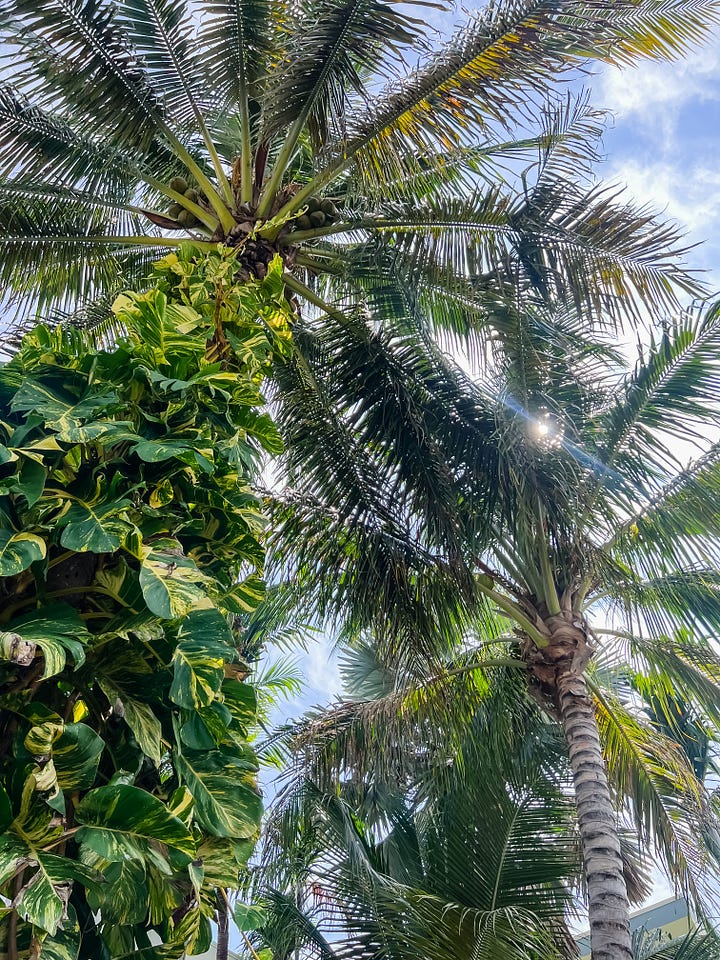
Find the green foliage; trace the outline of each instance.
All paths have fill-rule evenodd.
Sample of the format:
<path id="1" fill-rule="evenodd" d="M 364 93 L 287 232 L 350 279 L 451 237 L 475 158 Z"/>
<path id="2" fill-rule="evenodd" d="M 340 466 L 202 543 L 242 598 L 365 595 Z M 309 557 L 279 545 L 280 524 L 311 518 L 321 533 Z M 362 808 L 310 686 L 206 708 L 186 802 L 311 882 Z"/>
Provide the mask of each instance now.
<path id="1" fill-rule="evenodd" d="M 276 262 L 262 283 L 235 285 L 236 259 L 225 249 L 203 254 L 189 246 L 157 263 L 148 291 L 122 294 L 112 307 L 123 333 L 114 346 L 102 349 L 89 334 L 70 328 L 36 327 L 0 373 L 0 689 L 4 709 L 0 729 L 0 890 L 12 903 L 0 929 L 9 956 L 54 958 L 175 957 L 207 949 L 218 886 L 236 888 L 258 834 L 262 805 L 256 782 L 257 763 L 250 743 L 257 704 L 233 628 L 238 610 L 251 611 L 262 598 L 262 508 L 249 483 L 260 451 L 278 449 L 280 438 L 262 407 L 261 385 L 274 355 L 287 349 L 289 310 Z M 150 948 L 149 934 L 164 946 Z"/>
<path id="2" fill-rule="evenodd" d="M 563 769 L 559 742 L 536 708 L 507 714 L 507 703 L 487 690 L 475 693 L 476 717 L 463 716 L 443 745 L 441 732 L 431 745 L 422 738 L 428 715 L 411 707 L 411 693 L 395 702 L 396 713 L 405 713 L 405 730 L 386 735 L 381 697 L 363 704 L 374 708 L 374 724 L 367 722 L 366 752 L 389 755 L 388 741 L 396 736 L 393 762 L 357 764 L 358 754 L 348 753 L 364 775 L 326 784 L 312 778 L 313 771 L 324 781 L 320 764 L 297 769 L 270 813 L 263 861 L 251 889 L 265 906 L 265 916 L 252 916 L 254 942 L 272 947 L 274 956 L 287 960 L 298 950 L 330 960 L 365 957 L 404 960 L 456 957 L 534 957 L 549 960 L 572 955 L 572 943 L 563 919 L 579 864 L 572 797 L 556 782 Z M 454 687 L 448 679 L 440 696 L 465 700 L 462 677 Z M 513 676 L 497 670 L 492 677 L 496 691 L 517 685 Z"/>

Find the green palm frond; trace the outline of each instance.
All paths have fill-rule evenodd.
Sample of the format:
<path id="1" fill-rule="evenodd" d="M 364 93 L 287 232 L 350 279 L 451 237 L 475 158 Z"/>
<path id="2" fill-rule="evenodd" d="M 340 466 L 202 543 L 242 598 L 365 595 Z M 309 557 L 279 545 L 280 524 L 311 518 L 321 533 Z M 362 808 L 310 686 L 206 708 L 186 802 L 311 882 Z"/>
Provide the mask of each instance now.
<path id="1" fill-rule="evenodd" d="M 602 438 L 598 457 L 606 467 L 615 466 L 642 489 L 645 481 L 658 471 L 677 470 L 677 460 L 671 455 L 668 444 L 670 438 L 703 442 L 707 435 L 707 424 L 717 417 L 716 401 L 720 382 L 716 359 L 720 341 L 720 306 L 715 305 L 704 311 L 689 312 L 650 341 L 646 355 L 641 355 L 634 370 L 626 379 L 616 400 L 598 423 Z"/>
<path id="2" fill-rule="evenodd" d="M 616 529 L 607 547 L 622 564 L 636 565 L 656 576 L 661 576 L 668 572 L 711 566 L 715 567 L 717 556 L 717 538 L 720 531 L 720 513 L 718 509 L 718 493 L 720 489 L 720 446 L 713 444 L 705 454 L 666 481 L 639 511 L 635 512 Z"/>
<path id="3" fill-rule="evenodd" d="M 162 101 L 120 27 L 117 12 L 108 4 L 87 5 L 79 0 L 18 0 L 12 4 L 12 15 L 3 25 L 7 37 L 21 48 L 23 68 L 13 71 L 14 82 L 21 89 L 32 90 L 40 73 L 46 94 L 59 99 L 65 116 L 79 135 L 100 136 L 113 145 L 146 149 L 166 122 L 166 112 Z"/>
<path id="4" fill-rule="evenodd" d="M 415 956 L 541 956 L 547 958 L 565 956 L 572 945 L 561 918 L 563 906 L 569 902 L 572 875 L 578 870 L 571 798 L 551 785 L 536 742 L 517 726 L 503 753 L 476 736 L 463 763 L 459 756 L 439 775 L 442 765 L 423 773 L 433 754 L 419 754 L 415 762 L 424 787 L 416 797 L 412 786 L 386 787 L 374 777 L 347 780 L 337 793 L 320 791 L 314 783 L 302 780 L 283 796 L 271 814 L 269 838 L 280 845 L 265 852 L 268 881 L 296 894 L 347 959 L 386 957 L 401 960 Z M 536 758 L 529 763 L 514 751 L 523 749 Z M 477 810 L 486 811 L 482 825 L 478 824 Z M 485 776 L 473 775 L 480 765 Z"/>
<path id="5" fill-rule="evenodd" d="M 133 233 L 116 232 L 105 203 L 86 204 L 82 198 L 61 198 L 50 201 L 42 196 L 24 196 L 20 190 L 0 208 L 0 223 L 3 229 L 0 239 L 0 285 L 21 304 L 31 302 L 41 311 L 51 303 L 68 310 L 77 303 L 77 296 L 92 299 L 110 290 L 117 290 L 119 277 L 141 277 L 147 275 L 151 263 L 159 258 L 167 247 L 178 245 L 181 241 L 147 233 L 133 211 L 125 212 L 125 224 L 136 228 Z"/>
<path id="6" fill-rule="evenodd" d="M 172 159 L 172 154 L 154 140 L 145 151 L 125 151 L 119 147 L 107 144 L 94 136 L 86 136 L 78 132 L 65 120 L 30 101 L 10 85 L 4 83 L 0 91 L 0 165 L 4 178 L 21 168 L 23 182 L 34 185 L 73 186 L 104 195 L 124 189 L 129 190 L 133 167 L 145 168 L 147 164 L 160 176 Z"/>
<path id="7" fill-rule="evenodd" d="M 232 205 L 233 199 L 226 176 L 205 121 L 205 109 L 215 96 L 208 84 L 203 60 L 198 57 L 193 41 L 195 28 L 185 3 L 174 0 L 127 0 L 120 15 L 119 20 L 132 47 L 143 60 L 145 69 L 153 87 L 162 95 L 163 102 L 176 123 L 182 128 L 193 120 L 201 135 L 214 167 L 217 182 L 226 201 Z"/>
<path id="8" fill-rule="evenodd" d="M 636 668 L 641 668 L 636 677 L 636 685 L 642 690 L 648 690 L 662 709 L 669 727 L 673 722 L 672 714 L 678 700 L 692 708 L 700 722 L 710 730 L 720 726 L 720 658 L 709 641 L 683 630 L 671 636 L 633 636 L 626 642 Z"/>
<path id="9" fill-rule="evenodd" d="M 210 0 L 205 5 L 205 14 L 198 30 L 196 57 L 201 58 L 206 65 L 207 83 L 218 105 L 216 111 L 218 120 L 231 121 L 232 132 L 230 139 L 231 161 L 240 153 L 240 198 L 245 204 L 253 199 L 253 135 L 258 119 L 256 106 L 251 109 L 258 99 L 262 82 L 270 70 L 271 60 L 281 58 L 282 33 L 272 27 L 283 18 L 279 5 L 272 0 Z"/>
<path id="10" fill-rule="evenodd" d="M 702 924 L 683 937 L 673 938 L 669 940 L 658 935 L 659 931 L 639 931 L 633 942 L 634 960 L 716 960 L 720 954 L 720 939 L 712 928 L 706 929 Z"/>
<path id="11" fill-rule="evenodd" d="M 500 185 L 455 196 L 428 197 L 421 207 L 397 206 L 385 202 L 383 215 L 365 219 L 358 227 L 377 236 L 374 258 L 405 274 L 408 283 L 418 283 L 429 266 L 447 271 L 449 279 L 491 277 L 501 287 L 535 291 L 546 300 L 572 301 L 595 316 L 619 322 L 628 312 L 636 318 L 642 305 L 661 311 L 676 306 L 679 291 L 698 293 L 700 289 L 677 264 L 683 253 L 679 231 L 628 202 L 618 202 L 617 191 L 595 186 L 587 188 L 555 179 L 543 179 L 530 194 L 513 194 Z"/>
<path id="12" fill-rule="evenodd" d="M 656 853 L 670 875 L 699 903 L 712 903 L 712 895 L 709 883 L 709 856 L 702 839 L 710 809 L 703 786 L 697 779 L 685 754 L 677 743 L 630 711 L 612 694 L 600 691 L 594 683 L 592 689 L 596 705 L 598 726 L 602 737 L 609 776 L 620 802 L 628 805 L 632 813 L 633 824 L 643 843 L 653 844 Z"/>
<path id="13" fill-rule="evenodd" d="M 319 0 L 305 9 L 300 6 L 291 18 L 295 40 L 270 77 L 263 94 L 263 137 L 270 137 L 278 131 L 289 127 L 259 207 L 262 216 L 267 214 L 305 127 L 314 149 L 341 143 L 345 140 L 347 104 L 354 94 L 363 104 L 370 98 L 362 76 L 370 66 L 381 75 L 390 73 L 392 61 L 398 59 L 401 49 L 410 45 L 423 29 L 423 21 L 408 16 L 400 6 L 376 0 Z M 416 6 L 427 6 L 426 0 L 412 0 Z"/>
<path id="14" fill-rule="evenodd" d="M 341 954 L 336 953 L 311 916 L 302 911 L 289 895 L 273 890 L 269 890 L 264 893 L 264 901 L 269 919 L 263 930 L 264 941 L 271 945 L 274 955 L 284 959 L 296 956 L 298 951 L 309 949 L 316 960 L 340 960 Z"/>
<path id="15" fill-rule="evenodd" d="M 432 141 L 448 144 L 464 140 L 469 120 L 476 129 L 493 122 L 508 127 L 524 116 L 532 91 L 542 96 L 549 80 L 594 56 L 619 64 L 641 57 L 674 57 L 702 35 L 704 25 L 715 20 L 718 12 L 710 2 L 681 10 L 669 1 L 657 4 L 614 3 L 611 11 L 602 3 L 602 18 L 590 5 L 573 2 L 552 3 L 545 0 L 520 0 L 491 6 L 475 16 L 453 39 L 401 87 L 380 98 L 379 105 L 351 125 L 344 159 L 335 163 L 339 166 L 354 158 L 365 172 L 403 166 L 403 154 L 408 147 L 423 149 Z"/>
<path id="16" fill-rule="evenodd" d="M 720 628 L 720 575 L 715 568 L 690 569 L 686 568 L 647 579 L 637 579 L 619 576 L 614 582 L 610 572 L 605 576 L 603 606 L 610 612 L 613 622 L 617 616 L 622 619 L 629 631 L 638 630 L 645 626 L 655 635 L 671 635 L 679 629 L 699 630 L 711 636 Z"/>

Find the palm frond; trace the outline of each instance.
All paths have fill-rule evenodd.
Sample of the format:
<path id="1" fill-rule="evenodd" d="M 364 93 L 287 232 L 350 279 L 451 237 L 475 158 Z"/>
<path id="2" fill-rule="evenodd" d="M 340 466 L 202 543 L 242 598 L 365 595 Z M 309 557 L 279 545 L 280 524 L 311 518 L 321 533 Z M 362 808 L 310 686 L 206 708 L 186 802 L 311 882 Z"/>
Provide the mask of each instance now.
<path id="1" fill-rule="evenodd" d="M 633 952 L 634 960 L 716 960 L 720 955 L 720 939 L 714 930 L 700 926 L 683 937 L 679 937 L 668 940 L 658 935 L 661 931 L 650 931 L 642 930 L 633 938 Z"/>
<path id="2" fill-rule="evenodd" d="M 688 705 L 694 712 L 699 721 L 711 730 L 720 725 L 720 658 L 709 642 L 687 631 L 681 631 L 669 636 L 659 636 L 633 635 L 627 642 L 636 669 L 640 668 L 635 681 L 638 688 L 651 690 L 654 701 L 659 704 L 669 726 L 673 724 L 672 714 L 679 702 Z"/>
<path id="3" fill-rule="evenodd" d="M 679 6 L 666 0 L 660 3 L 618 2 L 609 10 L 605 3 L 551 2 L 544 0 L 517 0 L 513 2 L 492 5 L 468 21 L 450 42 L 399 88 L 389 89 L 374 108 L 351 124 L 343 165 L 351 157 L 364 168 L 403 168 L 402 156 L 408 145 L 424 149 L 431 141 L 448 144 L 464 140 L 468 128 L 477 129 L 493 123 L 508 127 L 523 117 L 534 96 L 544 97 L 547 87 L 563 73 L 594 57 L 620 64 L 642 58 L 674 57 L 700 38 L 719 16 L 713 3 Z"/>
<path id="4" fill-rule="evenodd" d="M 603 606 L 611 615 L 612 622 L 619 618 L 630 632 L 649 629 L 651 634 L 669 636 L 682 629 L 695 630 L 710 636 L 715 635 L 720 627 L 720 576 L 716 569 L 686 567 L 645 579 L 631 576 L 620 571 L 615 578 L 608 569 L 604 577 Z"/>
<path id="5" fill-rule="evenodd" d="M 716 304 L 704 311 L 691 311 L 663 330 L 662 335 L 651 340 L 646 356 L 642 356 L 618 393 L 616 401 L 598 424 L 602 440 L 598 458 L 606 467 L 615 466 L 642 488 L 644 482 L 654 471 L 677 467 L 677 460 L 670 452 L 668 438 L 704 443 L 707 435 L 707 423 L 719 415 L 715 404 L 720 386 L 720 376 L 716 361 L 720 338 L 720 305 Z"/>
<path id="6" fill-rule="evenodd" d="M 221 102 L 236 105 L 239 111 L 248 110 L 247 101 L 251 94 L 257 100 L 260 94 L 259 84 L 269 71 L 271 55 L 278 55 L 283 36 L 279 29 L 280 9 L 273 0 L 210 0 L 202 6 L 204 15 L 199 26 L 196 43 L 196 57 L 202 56 L 207 66 L 207 79 L 214 96 Z M 249 114 L 241 117 L 241 124 L 249 121 Z"/>
<path id="7" fill-rule="evenodd" d="M 485 130 L 483 142 L 438 150 L 427 149 L 406 155 L 403 176 L 393 181 L 390 171 L 382 171 L 382 181 L 376 175 L 363 181 L 358 170 L 348 187 L 348 200 L 351 206 L 354 197 L 375 198 L 382 204 L 388 199 L 417 201 L 419 197 L 432 197 L 439 203 L 443 198 L 469 196 L 478 190 L 478 181 L 495 190 L 500 182 L 510 189 L 522 182 L 533 185 L 545 179 L 575 180 L 587 174 L 599 159 L 598 145 L 603 129 L 603 113 L 591 105 L 588 91 L 575 95 L 568 93 L 565 98 L 550 99 L 544 106 L 527 135 L 519 131 L 515 137 L 507 139 L 494 130 Z"/>
<path id="8" fill-rule="evenodd" d="M 598 726 L 600 731 L 610 780 L 620 803 L 629 805 L 635 827 L 642 843 L 652 844 L 669 875 L 699 903 L 712 903 L 712 895 L 709 880 L 709 856 L 702 839 L 711 815 L 708 799 L 680 746 L 653 726 L 634 715 L 612 694 L 602 692 L 592 683 L 592 692 L 595 699 Z"/>
<path id="9" fill-rule="evenodd" d="M 17 0 L 12 7 L 12 17 L 5 20 L 2 31 L 6 40 L 19 46 L 23 68 L 13 70 L 13 79 L 18 87 L 32 92 L 34 97 L 59 100 L 65 117 L 80 135 L 101 136 L 113 145 L 145 149 L 165 124 L 167 115 L 161 99 L 121 27 L 117 9 L 107 2 L 89 5 L 79 0 Z M 38 91 L 38 74 L 43 85 Z"/>
<path id="10" fill-rule="evenodd" d="M 344 120 L 349 96 L 359 95 L 363 103 L 367 97 L 364 74 L 370 66 L 376 72 L 390 69 L 381 62 L 386 57 L 395 57 L 419 35 L 425 24 L 409 15 L 409 9 L 431 5 L 420 0 L 403 5 L 375 0 L 316 0 L 295 8 L 289 28 L 295 36 L 268 81 L 263 98 L 265 119 L 264 135 L 269 136 L 291 125 L 293 129 L 286 142 L 291 149 L 306 123 L 314 146 L 327 146 L 328 140 L 338 140 L 345 136 Z"/>
<path id="11" fill-rule="evenodd" d="M 195 29 L 186 4 L 175 0 L 125 0 L 119 19 L 132 46 L 143 59 L 151 84 L 162 93 L 163 101 L 175 121 L 183 128 L 193 123 L 201 135 L 209 156 L 212 160 L 219 189 L 227 202 L 232 205 L 233 197 L 223 168 L 205 120 L 205 112 L 215 96 L 208 84 L 204 66 L 206 51 L 201 58 L 193 40 Z"/>
<path id="12" fill-rule="evenodd" d="M 24 197 L 16 193 L 0 210 L 3 232 L 0 241 L 0 285 L 8 298 L 23 306 L 25 302 L 31 302 L 39 312 L 53 306 L 72 310 L 80 299 L 96 298 L 109 290 L 117 290 L 119 277 L 129 277 L 136 280 L 148 274 L 150 262 L 159 257 L 167 247 L 175 246 L 181 241 L 146 233 L 133 212 L 126 214 L 126 225 L 136 227 L 131 234 L 117 232 L 103 204 L 86 205 L 83 200 L 61 198 L 49 203 L 42 197 Z"/>

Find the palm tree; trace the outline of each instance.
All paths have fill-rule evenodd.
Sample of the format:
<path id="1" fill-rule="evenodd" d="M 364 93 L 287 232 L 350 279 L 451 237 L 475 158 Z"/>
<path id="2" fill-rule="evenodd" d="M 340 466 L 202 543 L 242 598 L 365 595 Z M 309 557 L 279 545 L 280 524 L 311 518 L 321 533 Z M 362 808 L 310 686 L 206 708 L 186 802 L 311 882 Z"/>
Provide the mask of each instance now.
<path id="1" fill-rule="evenodd" d="M 266 909 L 256 920 L 255 947 L 270 946 L 274 960 L 287 960 L 294 955 L 321 957 L 325 960 L 411 960 L 419 956 L 434 960 L 451 956 L 474 958 L 536 957 L 551 960 L 574 955 L 574 945 L 563 920 L 580 864 L 571 796 L 558 785 L 558 764 L 565 765 L 554 728 L 532 706 L 510 724 L 497 695 L 469 722 L 459 727 L 455 757 L 482 770 L 482 777 L 465 778 L 461 763 L 448 763 L 449 751 L 413 750 L 412 738 L 397 744 L 401 761 L 391 776 L 381 776 L 377 765 L 335 784 L 310 778 L 300 765 L 286 772 L 286 782 L 266 825 L 264 854 L 252 886 L 253 899 Z M 486 723 L 502 725 L 505 735 L 502 753 L 480 727 Z M 393 694 L 393 684 L 383 683 L 376 705 Z"/>
<path id="2" fill-rule="evenodd" d="M 521 285 L 564 292 L 594 311 L 619 316 L 670 305 L 696 283 L 677 265 L 678 237 L 675 229 L 574 175 L 593 159 L 601 122 L 584 97 L 565 99 L 557 83 L 593 60 L 623 64 L 645 57 L 675 57 L 702 38 L 717 16 L 715 0 L 616 0 L 599 8 L 577 0 L 504 0 L 468 17 L 451 40 L 432 53 L 424 45 L 423 3 L 394 5 L 374 0 L 220 0 L 186 3 L 173 0 L 2 0 L 0 36 L 7 52 L 0 91 L 0 285 L 22 321 L 29 311 L 85 307 L 88 323 L 99 315 L 88 306 L 142 280 L 152 259 L 187 240 L 236 247 L 240 278 L 263 275 L 272 256 L 282 257 L 289 297 L 301 296 L 322 311 L 332 310 L 321 295 L 332 290 L 350 311 L 365 303 L 364 286 L 400 276 L 441 321 L 463 330 L 487 316 L 484 292 L 503 297 Z"/>
<path id="3" fill-rule="evenodd" d="M 336 329 L 318 337 L 315 383 L 323 383 L 321 406 L 315 389 L 298 387 L 288 460 L 297 487 L 276 496 L 278 563 L 313 590 L 319 613 L 334 615 L 349 637 L 370 628 L 381 657 L 401 676 L 444 676 L 437 657 L 453 649 L 462 655 L 474 623 L 486 643 L 506 643 L 508 656 L 527 676 L 528 688 L 563 729 L 573 779 L 595 958 L 631 957 L 627 895 L 616 816 L 617 803 L 631 814 L 643 843 L 653 843 L 671 870 L 702 900 L 703 891 L 692 876 L 708 857 L 698 839 L 715 846 L 712 805 L 681 746 L 641 707 L 643 689 L 680 733 L 672 703 L 686 703 L 707 728 L 720 720 L 720 660 L 705 638 L 720 627 L 718 562 L 720 444 L 714 442 L 718 423 L 720 305 L 685 313 L 645 343 L 632 370 L 596 334 L 588 338 L 572 308 L 524 305 L 497 309 L 495 339 L 474 380 L 410 326 L 369 334 L 350 349 L 350 333 Z M 387 717 L 361 705 L 321 721 L 301 743 L 337 776 L 353 766 L 368 738 L 388 735 L 389 762 L 398 763 L 401 735 Z M 449 722 L 436 722 L 440 736 L 426 747 L 442 751 Z M 446 686 L 440 703 L 442 718 L 455 699 Z M 340 463 L 327 435 L 346 443 Z"/>
<path id="4" fill-rule="evenodd" d="M 270 945 L 275 960 L 285 960 L 295 953 L 331 960 L 405 960 L 451 956 L 552 958 L 577 955 L 565 924 L 580 882 L 580 854 L 561 727 L 530 698 L 517 662 L 500 655 L 486 639 L 485 648 L 467 649 L 446 662 L 443 675 L 400 681 L 371 644 L 357 643 L 343 656 L 343 703 L 330 711 L 315 711 L 290 732 L 297 754 L 266 826 L 264 857 L 252 888 L 255 901 L 264 903 L 265 913 L 255 911 L 255 946 Z M 624 873 L 631 898 L 636 903 L 648 897 L 647 866 L 637 832 L 628 824 L 621 836 Z M 673 745 L 665 738 L 667 781 L 656 775 L 656 783 L 679 814 L 677 783 L 672 783 Z M 654 943 L 633 939 L 633 955 L 651 953 Z M 696 784 L 681 763 L 691 808 Z M 648 714 L 635 710 L 635 717 L 647 726 L 648 740 L 654 733 Z M 718 945 L 709 938 L 704 944 L 712 957 Z M 645 692 L 657 694 L 662 685 L 650 682 Z M 662 762 L 662 749 L 657 748 L 656 774 Z"/>

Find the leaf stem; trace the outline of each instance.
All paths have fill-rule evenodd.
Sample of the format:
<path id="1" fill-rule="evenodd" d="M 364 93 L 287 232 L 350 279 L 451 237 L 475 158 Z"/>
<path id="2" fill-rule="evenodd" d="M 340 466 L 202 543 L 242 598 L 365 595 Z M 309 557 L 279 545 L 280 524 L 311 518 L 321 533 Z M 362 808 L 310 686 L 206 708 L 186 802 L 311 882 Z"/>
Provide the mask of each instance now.
<path id="1" fill-rule="evenodd" d="M 522 629 L 533 641 L 537 647 L 541 649 L 548 646 L 549 640 L 519 607 L 514 601 L 492 588 L 485 587 L 480 581 L 476 581 L 476 585 L 480 592 L 486 595 Z"/>
<path id="2" fill-rule="evenodd" d="M 283 280 L 288 287 L 329 316 L 339 321 L 344 325 L 348 323 L 349 318 L 341 311 L 333 307 L 316 294 L 308 287 L 286 271 L 283 275 Z"/>
<path id="3" fill-rule="evenodd" d="M 226 233 L 235 225 L 235 219 L 222 198 L 215 189 L 212 183 L 189 152 L 174 134 L 167 127 L 164 132 L 171 143 L 178 157 L 192 174 L 200 187 L 206 195 L 218 218 Z"/>

